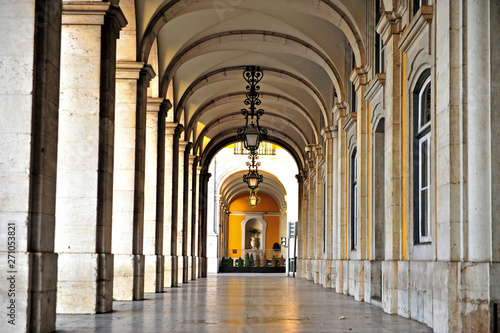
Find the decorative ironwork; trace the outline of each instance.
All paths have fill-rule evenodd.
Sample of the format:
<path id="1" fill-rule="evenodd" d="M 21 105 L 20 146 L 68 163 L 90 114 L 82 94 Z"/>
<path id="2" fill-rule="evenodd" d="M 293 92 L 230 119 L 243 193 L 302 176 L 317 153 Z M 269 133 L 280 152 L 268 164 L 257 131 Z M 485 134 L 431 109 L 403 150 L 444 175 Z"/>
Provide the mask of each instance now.
<path id="1" fill-rule="evenodd" d="M 264 110 L 259 107 L 261 103 L 258 92 L 261 87 L 257 84 L 263 79 L 263 73 L 259 66 L 247 66 L 243 74 L 243 76 L 247 83 L 246 90 L 247 90 L 246 97 L 244 104 L 248 106 L 248 108 L 241 109 L 241 113 L 244 115 L 245 121 L 245 126 L 237 130 L 237 138 L 243 141 L 245 149 L 249 150 L 252 152 L 258 149 L 260 142 L 264 139 L 268 132 L 267 130 L 260 127 L 259 121 L 260 117 L 264 114 Z"/>
<path id="2" fill-rule="evenodd" d="M 252 153 L 248 156 L 248 159 L 252 161 L 251 162 L 247 161 L 246 164 L 248 166 L 249 170 L 248 174 L 243 175 L 243 181 L 248 184 L 249 190 L 253 190 L 257 189 L 259 184 L 264 181 L 263 180 L 263 175 L 258 174 L 258 168 L 261 164 L 260 162 L 256 162 L 259 158 L 258 154 Z"/>

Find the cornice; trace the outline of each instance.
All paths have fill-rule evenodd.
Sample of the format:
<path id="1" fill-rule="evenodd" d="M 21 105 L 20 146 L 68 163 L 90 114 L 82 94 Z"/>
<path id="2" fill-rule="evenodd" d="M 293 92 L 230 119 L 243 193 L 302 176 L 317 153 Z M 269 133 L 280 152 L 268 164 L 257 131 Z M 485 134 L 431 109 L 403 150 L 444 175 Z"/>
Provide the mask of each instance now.
<path id="1" fill-rule="evenodd" d="M 385 85 L 386 74 L 384 73 L 377 73 L 375 76 L 374 80 L 369 84 L 365 92 L 364 97 L 368 102 L 371 102 L 375 97 L 378 93 L 378 92 L 382 90 L 382 92 Z"/>
<path id="2" fill-rule="evenodd" d="M 403 34 L 398 45 L 399 49 L 403 52 L 408 52 L 411 46 L 425 26 L 430 24 L 433 18 L 433 5 L 427 5 L 421 7 L 414 16 L 412 21 L 407 30 Z"/>

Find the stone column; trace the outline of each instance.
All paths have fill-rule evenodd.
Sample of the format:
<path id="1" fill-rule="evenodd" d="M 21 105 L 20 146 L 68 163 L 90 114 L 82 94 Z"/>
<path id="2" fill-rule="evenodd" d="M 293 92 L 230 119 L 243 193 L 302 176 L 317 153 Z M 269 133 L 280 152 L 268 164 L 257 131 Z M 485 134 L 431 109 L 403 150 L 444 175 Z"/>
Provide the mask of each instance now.
<path id="1" fill-rule="evenodd" d="M 467 48 L 467 119 L 468 181 L 468 209 L 469 217 L 468 222 L 469 252 L 468 259 L 473 262 L 489 261 L 491 257 L 491 174 L 490 115 L 490 47 L 488 39 L 484 38 L 485 32 L 489 30 L 489 20 L 485 17 L 487 13 L 488 1 L 468 1 L 466 10 L 467 14 L 467 26 L 466 30 Z"/>
<path id="2" fill-rule="evenodd" d="M 179 275 L 179 280 L 186 284 L 189 280 L 189 268 L 188 245 L 188 241 L 189 230 L 188 226 L 189 212 L 189 198 L 190 194 L 189 187 L 189 174 L 190 170 L 189 159 L 190 153 L 192 146 L 192 142 L 181 141 L 179 147 L 179 174 L 183 176 L 178 178 L 180 184 L 182 178 L 182 192 L 179 186 L 179 221 L 178 242 L 179 246 L 178 250 L 182 255 L 182 271 L 181 269 L 182 275 Z"/>
<path id="3" fill-rule="evenodd" d="M 59 123 L 58 169 L 55 250 L 59 252 L 57 309 L 58 313 L 86 313 L 107 312 L 112 309 L 113 277 L 113 256 L 111 252 L 111 230 L 112 218 L 115 103 L 116 43 L 120 30 L 127 23 L 120 9 L 103 2 L 86 1 L 77 3 L 63 3 L 61 54 L 61 85 Z"/>
<path id="4" fill-rule="evenodd" d="M 297 274 L 300 268 L 301 273 L 304 267 L 304 263 L 305 253 L 303 246 L 304 241 L 303 239 L 304 231 L 304 227 L 305 221 L 303 217 L 303 208 L 304 178 L 301 172 L 295 176 L 297 180 L 298 190 L 298 200 L 297 204 L 298 210 L 298 230 L 295 232 L 298 233 L 297 241 L 293 246 L 297 245 L 296 253 L 297 259 L 301 260 L 300 261 L 300 265 L 298 265 L 298 262 L 294 262 L 297 267 Z M 293 256 L 292 250 L 290 253 L 290 257 L 296 260 Z M 291 243 L 287 245 L 291 248 Z M 298 275 L 302 277 L 302 274 Z M 290 271 L 291 267 L 288 268 Z M 288 225 L 287 228 L 288 231 Z"/>
<path id="5" fill-rule="evenodd" d="M 59 93 L 61 18 L 61 3 L 57 1 L 21 1 L 1 3 L 0 10 L 3 14 L 0 23 L 0 62 L 2 66 L 2 80 L 0 84 L 0 108 L 2 115 L 0 127 L 0 219 L 2 226 L 0 233 L 0 251 L 3 261 L 0 276 L 2 283 L 0 299 L 3 315 L 0 324 L 0 332 L 50 332 L 55 330 L 56 307 L 57 256 L 54 252 L 54 235 L 55 221 Z M 15 285 L 15 296 L 10 294 L 11 284 Z"/>
<path id="6" fill-rule="evenodd" d="M 180 165 L 179 150 L 180 145 L 179 140 L 184 128 L 182 124 L 178 124 L 175 128 L 173 137 L 172 154 L 172 185 L 171 208 L 172 212 L 171 215 L 171 255 L 172 259 L 171 266 L 171 287 L 178 287 L 179 278 L 178 280 L 179 274 L 182 274 L 182 269 L 179 268 L 179 260 L 178 256 L 179 252 L 178 235 L 179 230 L 178 226 L 180 221 L 179 216 L 179 183 L 183 184 L 179 180 L 180 175 L 179 172 L 180 171 L 179 166 Z"/>
<path id="7" fill-rule="evenodd" d="M 347 156 L 347 135 L 345 131 L 338 131 L 336 162 L 337 164 L 336 188 L 337 194 L 337 233 L 338 237 L 337 246 L 337 256 L 336 269 L 337 275 L 335 283 L 335 288 L 337 293 L 348 293 L 348 288 L 345 277 L 348 273 L 347 267 L 348 263 L 347 261 L 349 252 L 347 249 L 348 244 L 347 227 L 347 180 L 348 178 L 346 162 Z M 335 120 L 338 124 L 338 128 L 343 128 L 347 114 L 347 103 L 337 103 L 333 111 Z"/>
<path id="8" fill-rule="evenodd" d="M 178 175 L 177 179 L 178 183 L 178 197 L 177 201 L 178 205 L 177 217 L 177 244 L 178 266 L 178 284 L 188 282 L 187 277 L 187 257 L 184 251 L 185 238 L 184 219 L 184 202 L 185 178 L 185 151 L 188 145 L 188 141 L 179 141 L 178 151 Z"/>
<path id="9" fill-rule="evenodd" d="M 172 175 L 173 167 L 172 169 L 173 157 L 173 146 L 175 130 L 178 124 L 169 121 L 173 116 L 169 115 L 166 120 L 165 129 L 165 153 L 164 164 L 165 168 L 164 197 L 163 240 L 164 247 L 163 248 L 163 253 L 165 260 L 164 285 L 166 287 L 172 287 L 172 262 L 177 259 L 172 257 L 171 247 L 172 237 Z"/>
<path id="10" fill-rule="evenodd" d="M 134 62 L 118 62 L 117 67 L 117 108 L 115 138 L 116 136 L 114 179 L 114 191 L 115 203 L 113 207 L 113 214 L 114 226 L 113 230 L 114 278 L 114 299 L 125 300 L 142 299 L 144 295 L 144 266 L 143 245 L 144 209 L 145 165 L 147 88 L 151 78 L 155 75 L 150 65 Z"/>
<path id="11" fill-rule="evenodd" d="M 207 210 L 208 188 L 208 183 L 211 176 L 208 172 L 206 168 L 203 168 L 200 175 L 200 184 L 199 207 L 199 233 L 198 240 L 199 266 L 198 277 L 202 278 L 207 276 Z"/>
<path id="12" fill-rule="evenodd" d="M 197 259 L 198 257 L 197 246 L 198 214 L 198 199 L 199 177 L 199 172 L 200 168 L 198 167 L 199 157 L 195 156 L 193 160 L 192 167 L 192 187 L 191 222 L 190 220 L 191 228 L 191 252 L 192 270 L 191 277 L 193 280 L 197 278 L 197 270 L 198 264 Z"/>
<path id="13" fill-rule="evenodd" d="M 362 260 L 368 259 L 368 251 L 369 253 L 368 243 L 369 233 L 368 235 L 369 223 L 368 218 L 369 214 L 368 209 L 368 188 L 369 190 L 368 175 L 369 170 L 368 165 L 369 139 L 368 134 L 370 123 L 370 116 L 368 112 L 367 102 L 363 97 L 366 89 L 367 79 L 367 74 L 364 68 L 356 67 L 351 74 L 350 81 L 354 84 L 357 98 L 357 115 L 356 119 L 357 131 L 357 145 L 358 194 L 357 203 L 358 212 L 357 233 L 358 237 L 357 248 L 357 259 Z"/>
<path id="14" fill-rule="evenodd" d="M 169 101 L 162 98 L 148 98 L 147 116 L 146 123 L 146 153 L 144 197 L 145 204 L 144 208 L 144 249 L 145 259 L 144 288 L 145 292 L 163 292 L 163 280 L 164 262 L 162 253 L 163 249 L 163 226 L 164 168 L 165 118 L 165 107 L 161 104 Z"/>
<path id="15" fill-rule="evenodd" d="M 190 148 L 185 151 L 185 166 L 186 175 L 185 182 L 185 188 L 188 189 L 184 192 L 185 194 L 184 201 L 187 202 L 184 207 L 184 219 L 183 223 L 185 223 L 186 243 L 185 245 L 186 249 L 186 255 L 188 259 L 188 265 L 187 263 L 188 270 L 187 277 L 188 281 L 193 279 L 192 269 L 193 265 L 192 250 L 192 243 L 193 239 L 192 234 L 192 209 L 193 203 L 192 199 L 193 183 L 193 164 L 196 156 L 189 154 L 190 149 L 191 151 L 192 143 Z"/>
<path id="16" fill-rule="evenodd" d="M 401 259 L 402 230 L 401 219 L 402 196 L 401 192 L 402 176 L 401 113 L 401 79 L 402 75 L 401 60 L 401 53 L 398 48 L 401 30 L 401 18 L 399 13 L 387 11 L 377 26 L 377 32 L 382 35 L 385 46 L 386 61 L 385 104 L 386 120 L 385 145 L 386 149 L 385 170 L 386 180 L 385 187 L 386 191 L 385 260 L 382 265 L 383 277 L 383 309 L 388 313 L 397 313 L 398 305 L 397 287 L 398 283 L 398 274 L 397 261 Z"/>
<path id="17" fill-rule="evenodd" d="M 325 161 L 326 185 L 326 202 L 326 221 L 325 225 L 326 229 L 325 234 L 325 249 L 324 258 L 326 259 L 325 266 L 325 274 L 326 274 L 324 286 L 332 289 L 335 285 L 335 281 L 330 278 L 336 275 L 335 265 L 332 259 L 337 259 L 334 255 L 337 233 L 336 226 L 337 226 L 334 212 L 334 208 L 336 195 L 334 188 L 334 178 L 336 175 L 334 172 L 336 164 L 336 159 L 333 153 L 335 148 L 334 135 L 336 136 L 336 126 L 322 128 L 322 135 L 324 139 L 325 147 Z"/>

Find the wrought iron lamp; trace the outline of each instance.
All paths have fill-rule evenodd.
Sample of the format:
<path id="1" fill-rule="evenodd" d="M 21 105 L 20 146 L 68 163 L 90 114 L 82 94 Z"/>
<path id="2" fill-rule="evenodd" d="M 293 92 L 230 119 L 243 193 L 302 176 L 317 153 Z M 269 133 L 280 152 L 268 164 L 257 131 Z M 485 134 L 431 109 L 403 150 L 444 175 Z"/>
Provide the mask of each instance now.
<path id="1" fill-rule="evenodd" d="M 254 189 L 256 190 L 250 190 L 249 196 L 246 200 L 247 202 L 253 210 L 261 201 L 261 198 L 257 196 L 258 188 Z"/>
<path id="2" fill-rule="evenodd" d="M 247 174 L 243 175 L 243 181 L 247 183 L 250 190 L 254 190 L 258 188 L 259 182 L 260 184 L 263 180 L 263 175 L 258 174 L 258 167 L 259 167 L 261 163 L 255 161 L 259 159 L 258 155 L 253 152 L 248 157 L 251 161 L 251 163 L 247 161 L 246 163 L 247 167 L 248 165 L 249 171 Z"/>
<path id="3" fill-rule="evenodd" d="M 260 127 L 259 122 L 260 117 L 264 114 L 264 110 L 257 107 L 261 104 L 258 92 L 260 89 L 259 83 L 263 77 L 263 73 L 259 66 L 247 66 L 243 74 L 243 76 L 247 83 L 246 90 L 247 90 L 246 97 L 244 104 L 248 106 L 248 108 L 241 109 L 241 113 L 244 115 L 245 121 L 245 126 L 237 130 L 237 138 L 243 141 L 245 149 L 254 152 L 259 148 L 260 142 L 266 137 L 268 130 Z"/>

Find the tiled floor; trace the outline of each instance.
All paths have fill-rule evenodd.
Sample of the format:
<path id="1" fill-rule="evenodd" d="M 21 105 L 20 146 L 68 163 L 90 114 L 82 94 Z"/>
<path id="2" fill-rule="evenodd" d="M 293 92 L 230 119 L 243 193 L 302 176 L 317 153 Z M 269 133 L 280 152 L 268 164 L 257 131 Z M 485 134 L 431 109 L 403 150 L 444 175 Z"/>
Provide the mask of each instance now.
<path id="1" fill-rule="evenodd" d="M 135 332 L 293 332 L 433 332 L 429 327 L 412 320 L 384 313 L 380 308 L 361 302 L 354 301 L 352 297 L 339 294 L 303 279 L 287 277 L 283 274 L 242 274 L 238 275 L 218 274 L 184 284 L 178 288 L 170 288 L 161 294 L 146 294 L 145 301 L 125 302 L 114 302 L 114 309 L 112 313 L 93 315 L 58 315 L 57 320 L 57 332 L 116 332 L 120 333 Z"/>

